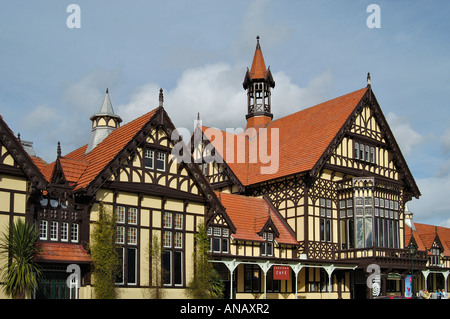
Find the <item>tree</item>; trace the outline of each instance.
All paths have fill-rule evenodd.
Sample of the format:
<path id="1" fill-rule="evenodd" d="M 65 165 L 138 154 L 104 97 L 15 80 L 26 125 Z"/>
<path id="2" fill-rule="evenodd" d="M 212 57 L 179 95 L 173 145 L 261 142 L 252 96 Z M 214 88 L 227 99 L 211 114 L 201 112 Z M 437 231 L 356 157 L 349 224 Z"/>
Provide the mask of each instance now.
<path id="1" fill-rule="evenodd" d="M 91 236 L 91 242 L 90 246 L 91 256 L 93 263 L 92 275 L 94 282 L 94 296 L 98 299 L 113 299 L 117 297 L 117 292 L 115 288 L 115 282 L 120 270 L 120 260 L 116 245 L 116 219 L 114 215 L 106 210 L 103 204 L 99 203 L 99 216 L 98 220 L 95 224 Z"/>
<path id="2" fill-rule="evenodd" d="M 22 219 L 18 219 L 15 223 L 11 224 L 4 233 L 0 241 L 0 254 L 6 257 L 7 263 L 1 268 L 1 277 L 4 284 L 3 288 L 6 294 L 15 299 L 24 299 L 30 296 L 32 291 L 38 286 L 38 278 L 42 277 L 42 272 L 39 266 L 35 261 L 35 257 L 40 253 L 40 249 L 37 243 L 38 236 L 38 232 L 34 226 L 26 222 Z"/>
<path id="3" fill-rule="evenodd" d="M 205 225 L 202 222 L 198 227 L 198 232 L 195 236 L 195 242 L 196 248 L 193 254 L 194 266 L 194 276 L 188 287 L 187 292 L 190 297 L 197 299 L 218 299 L 223 297 L 223 290 L 224 286 L 213 266 L 209 261 L 208 250 L 209 252 L 209 242 L 207 232 Z"/>
<path id="4" fill-rule="evenodd" d="M 162 267 L 162 248 L 161 243 L 157 235 L 153 235 L 152 240 L 149 244 L 148 251 L 149 249 L 149 258 L 150 258 L 149 262 L 151 265 L 151 275 L 152 273 L 151 280 L 149 286 L 154 288 L 150 288 L 150 299 L 160 299 L 164 298 L 163 281 L 165 273 L 164 269 Z"/>

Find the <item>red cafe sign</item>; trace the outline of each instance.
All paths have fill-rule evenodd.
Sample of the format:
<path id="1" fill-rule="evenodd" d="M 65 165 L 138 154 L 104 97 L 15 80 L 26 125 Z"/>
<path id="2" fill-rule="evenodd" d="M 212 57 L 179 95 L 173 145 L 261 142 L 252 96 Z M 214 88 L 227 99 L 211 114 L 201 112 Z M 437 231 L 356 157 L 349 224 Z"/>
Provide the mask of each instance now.
<path id="1" fill-rule="evenodd" d="M 273 279 L 276 280 L 289 280 L 290 268 L 289 266 L 273 266 Z"/>

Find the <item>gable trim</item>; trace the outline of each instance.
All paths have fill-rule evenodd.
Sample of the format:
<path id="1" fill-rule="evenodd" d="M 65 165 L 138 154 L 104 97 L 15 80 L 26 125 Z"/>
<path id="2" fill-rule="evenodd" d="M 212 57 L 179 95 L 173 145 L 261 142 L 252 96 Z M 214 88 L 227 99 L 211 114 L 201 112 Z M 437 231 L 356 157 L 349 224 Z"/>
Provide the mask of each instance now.
<path id="1" fill-rule="evenodd" d="M 31 182 L 36 188 L 42 190 L 46 188 L 47 182 L 42 174 L 23 147 L 19 140 L 15 136 L 1 116 L 0 117 L 0 138 L 5 146 L 11 154 L 11 155 L 25 175 Z"/>
<path id="2" fill-rule="evenodd" d="M 369 84 L 366 92 L 344 124 L 333 139 L 317 162 L 308 174 L 310 181 L 313 182 L 318 177 L 320 172 L 324 169 L 328 160 L 333 153 L 333 151 L 342 141 L 347 132 L 349 131 L 358 114 L 364 106 L 369 106 L 373 112 L 381 131 L 385 134 L 386 144 L 393 150 L 395 165 L 403 172 L 405 187 L 409 188 L 411 193 L 414 197 L 419 198 L 421 194 L 410 171 L 392 132 L 371 88 Z M 409 196 L 406 201 L 409 201 L 413 196 Z"/>

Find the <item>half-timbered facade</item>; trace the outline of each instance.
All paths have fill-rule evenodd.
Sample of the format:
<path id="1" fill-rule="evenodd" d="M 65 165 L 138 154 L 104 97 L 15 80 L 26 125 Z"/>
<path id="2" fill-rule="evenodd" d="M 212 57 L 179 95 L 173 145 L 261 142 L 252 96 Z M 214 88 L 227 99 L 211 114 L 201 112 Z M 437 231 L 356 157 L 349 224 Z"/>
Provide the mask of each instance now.
<path id="1" fill-rule="evenodd" d="M 234 278 L 235 296 L 249 297 L 246 282 L 250 276 L 245 269 L 255 267 L 261 272 L 258 288 L 250 291 L 255 295 L 272 292 L 264 288 L 264 279 L 272 265 L 285 264 L 291 268 L 289 288 L 290 296 L 353 298 L 373 297 L 367 286 L 368 266 L 374 264 L 378 265 L 383 279 L 391 272 L 401 273 L 404 278 L 411 269 L 410 256 L 405 248 L 409 241 L 405 241 L 405 205 L 411 198 L 420 196 L 419 190 L 384 116 L 371 87 L 369 74 L 367 87 L 278 119 L 273 119 L 270 92 L 276 86 L 270 70 L 266 68 L 258 39 L 251 70 L 247 70 L 243 85 L 248 94 L 248 109 L 246 130 L 239 132 L 222 131 L 204 126 L 198 127 L 197 134 L 201 134 L 203 157 L 202 168 L 215 190 L 241 196 L 267 198 L 292 232 L 297 243 L 288 249 L 276 244 L 277 249 L 294 250 L 292 257 L 281 258 L 256 255 L 252 249 L 243 249 L 234 255 L 215 256 L 215 262 L 225 264 Z M 402 285 L 391 286 L 384 285 L 374 294 L 394 292 L 401 293 Z M 417 269 L 423 268 L 426 262 L 425 253 L 418 251 L 415 256 Z M 259 244 L 256 240 L 241 245 L 252 247 Z M 193 152 L 200 153 L 196 144 Z M 228 212 L 227 203 L 221 200 Z"/>
<path id="2" fill-rule="evenodd" d="M 194 238 L 199 223 L 205 223 L 210 241 L 210 259 L 225 284 L 225 297 L 230 298 L 371 298 L 377 295 L 404 294 L 404 281 L 413 269 L 416 287 L 447 285 L 449 270 L 447 229 L 436 228 L 433 236 L 428 226 L 412 223 L 406 202 L 421 195 L 373 92 L 369 75 L 366 87 L 277 119 L 272 114 L 271 90 L 275 88 L 275 81 L 264 60 L 258 37 L 252 65 L 245 73 L 243 87 L 247 92 L 247 109 L 245 130 L 223 131 L 199 124 L 192 136 L 190 148 L 183 144 L 183 155 L 173 149 L 183 143 L 163 106 L 162 90 L 159 107 L 126 124 L 115 113 L 107 90 L 99 111 L 93 115 L 91 136 L 84 146 L 66 153 L 58 142 L 55 162 L 47 163 L 33 153 L 30 142 L 20 141 L 0 117 L 0 227 L 10 224 L 17 218 L 24 218 L 37 226 L 42 253 L 36 258 L 44 270 L 45 277 L 34 294 L 34 298 L 93 298 L 93 284 L 90 274 L 91 259 L 88 249 L 91 232 L 98 218 L 101 205 L 114 214 L 117 228 L 116 243 L 121 259 L 121 270 L 116 282 L 120 298 L 145 298 L 156 283 L 149 247 L 155 237 L 159 239 L 162 250 L 161 270 L 165 273 L 163 284 L 167 298 L 186 298 L 185 290 L 195 271 L 191 257 L 195 249 Z M 80 289 L 69 289 L 66 284 L 69 265 L 80 266 Z M 368 279 L 374 267 L 379 270 L 376 289 L 369 289 Z M 413 255 L 406 249 L 411 243 L 416 248 Z"/>
<path id="3" fill-rule="evenodd" d="M 183 141 L 170 139 L 175 128 L 162 106 L 163 98 L 161 90 L 159 107 L 120 127 L 121 118 L 115 114 L 107 91 L 99 112 L 92 116 L 92 134 L 89 143 L 63 156 L 58 142 L 56 161 L 48 164 L 38 157 L 26 153 L 23 143 L 13 135 L 5 123 L 1 120 L 1 170 L 2 226 L 12 223 L 15 218 L 22 217 L 35 224 L 39 232 L 39 241 L 42 251 L 37 257 L 45 275 L 33 297 L 38 298 L 93 298 L 90 271 L 91 260 L 88 250 L 91 230 L 97 220 L 100 204 L 116 217 L 117 229 L 116 244 L 122 264 L 116 283 L 121 298 L 140 298 L 148 296 L 148 290 L 155 286 L 157 278 L 152 278 L 152 273 L 149 249 L 155 235 L 163 247 L 161 261 L 164 272 L 163 286 L 167 291 L 166 296 L 170 298 L 184 298 L 184 290 L 193 276 L 192 255 L 194 251 L 194 236 L 198 224 L 215 211 L 223 211 L 222 206 L 196 163 L 180 163 L 171 154 L 172 146 Z M 73 264 L 79 266 L 81 272 L 80 289 L 68 289 L 66 282 L 68 275 L 67 268 Z"/>

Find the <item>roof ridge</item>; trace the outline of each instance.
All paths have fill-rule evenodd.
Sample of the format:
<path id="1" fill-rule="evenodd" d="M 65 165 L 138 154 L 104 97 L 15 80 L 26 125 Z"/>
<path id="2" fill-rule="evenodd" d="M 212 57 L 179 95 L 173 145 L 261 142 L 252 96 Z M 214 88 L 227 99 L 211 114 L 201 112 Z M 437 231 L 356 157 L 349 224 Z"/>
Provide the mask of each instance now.
<path id="1" fill-rule="evenodd" d="M 278 121 L 294 115 L 310 109 L 318 107 L 322 105 L 338 99 L 343 98 L 352 94 L 354 94 L 363 90 L 367 90 L 367 86 L 363 88 L 359 89 L 352 92 L 335 97 L 327 100 L 318 104 L 309 106 L 305 108 L 299 110 L 293 113 L 289 114 L 286 115 L 271 121 L 269 124 L 269 126 Z"/>

